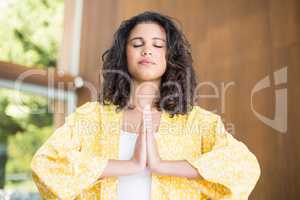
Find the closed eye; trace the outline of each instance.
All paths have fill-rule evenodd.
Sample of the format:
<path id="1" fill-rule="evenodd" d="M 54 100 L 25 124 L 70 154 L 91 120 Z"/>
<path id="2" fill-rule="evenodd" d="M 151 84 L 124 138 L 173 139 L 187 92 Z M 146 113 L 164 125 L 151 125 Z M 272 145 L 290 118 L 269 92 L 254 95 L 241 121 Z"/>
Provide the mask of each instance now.
<path id="1" fill-rule="evenodd" d="M 140 47 L 144 45 L 142 44 L 138 44 L 140 45 L 133 45 L 134 48 Z"/>
<path id="2" fill-rule="evenodd" d="M 155 47 L 159 48 L 163 48 L 163 46 L 157 45 L 152 45 Z"/>

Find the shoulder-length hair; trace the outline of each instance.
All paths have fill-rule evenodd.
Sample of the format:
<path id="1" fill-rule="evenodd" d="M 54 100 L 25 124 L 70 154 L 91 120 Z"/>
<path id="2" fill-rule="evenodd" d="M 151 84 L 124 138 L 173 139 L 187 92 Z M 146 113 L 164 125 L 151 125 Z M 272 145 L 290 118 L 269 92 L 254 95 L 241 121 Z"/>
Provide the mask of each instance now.
<path id="1" fill-rule="evenodd" d="M 102 54 L 102 58 L 103 64 L 101 89 L 98 101 L 104 105 L 111 104 L 117 105 L 117 111 L 128 105 L 131 91 L 131 76 L 128 71 L 126 52 L 126 45 L 130 32 L 137 24 L 151 22 L 156 23 L 163 27 L 166 33 L 166 39 L 167 51 L 166 56 L 167 66 L 166 71 L 161 78 L 160 91 L 159 97 L 155 101 L 154 105 L 159 111 L 164 110 L 169 113 L 172 117 L 176 114 L 186 114 L 193 108 L 194 102 L 194 92 L 197 82 L 192 63 L 192 59 L 190 45 L 182 31 L 178 28 L 172 18 L 161 14 L 160 13 L 147 11 L 122 22 L 118 29 L 114 35 L 112 46 Z"/>

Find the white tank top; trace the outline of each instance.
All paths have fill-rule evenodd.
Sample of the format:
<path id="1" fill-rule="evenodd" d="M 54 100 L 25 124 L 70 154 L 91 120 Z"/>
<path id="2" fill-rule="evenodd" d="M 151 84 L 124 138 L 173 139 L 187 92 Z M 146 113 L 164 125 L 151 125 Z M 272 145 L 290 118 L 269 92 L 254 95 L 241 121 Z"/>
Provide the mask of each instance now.
<path id="1" fill-rule="evenodd" d="M 151 174 L 149 170 L 145 168 L 145 170 L 139 173 L 131 175 L 125 176 L 119 176 L 118 179 L 119 180 L 118 185 L 118 200 L 150 200 L 151 186 Z M 131 133 L 121 130 L 119 148 L 119 159 L 122 160 L 127 160 L 131 159 L 134 152 L 135 144 L 137 138 L 137 134 L 133 133 Z"/>

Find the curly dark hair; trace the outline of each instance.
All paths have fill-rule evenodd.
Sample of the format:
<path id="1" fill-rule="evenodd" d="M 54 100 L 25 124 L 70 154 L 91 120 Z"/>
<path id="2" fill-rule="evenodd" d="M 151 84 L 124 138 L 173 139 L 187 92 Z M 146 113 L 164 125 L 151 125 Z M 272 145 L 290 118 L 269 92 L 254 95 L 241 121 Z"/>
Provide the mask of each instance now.
<path id="1" fill-rule="evenodd" d="M 103 66 L 103 70 L 101 74 L 103 79 L 102 87 L 99 96 L 98 101 L 104 105 L 111 104 L 117 105 L 117 111 L 128 105 L 131 89 L 131 76 L 128 71 L 126 52 L 126 45 L 130 32 L 137 24 L 151 22 L 156 23 L 163 27 L 166 33 L 167 42 L 167 51 L 166 55 L 167 65 L 166 71 L 161 78 L 160 89 L 160 95 L 155 101 L 154 105 L 160 112 L 162 108 L 173 117 L 176 114 L 187 114 L 193 107 L 194 92 L 197 82 L 195 73 L 193 68 L 190 44 L 183 33 L 176 25 L 174 19 L 156 12 L 146 11 L 122 22 L 120 26 L 114 35 L 112 46 L 102 54 Z"/>

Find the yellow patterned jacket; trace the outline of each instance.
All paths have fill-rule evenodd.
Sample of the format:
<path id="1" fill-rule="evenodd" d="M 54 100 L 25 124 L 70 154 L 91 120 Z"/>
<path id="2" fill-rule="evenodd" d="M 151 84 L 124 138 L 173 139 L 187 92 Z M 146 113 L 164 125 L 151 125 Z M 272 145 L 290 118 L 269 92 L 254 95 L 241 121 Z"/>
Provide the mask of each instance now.
<path id="1" fill-rule="evenodd" d="M 186 160 L 197 169 L 203 178 L 189 178 L 152 174 L 151 195 L 151 200 L 200 200 L 209 199 L 246 200 L 259 179 L 260 173 L 260 168 L 256 158 L 243 143 L 237 140 L 225 130 L 220 116 L 205 110 L 198 106 L 194 107 L 187 115 L 178 115 L 171 118 L 167 112 L 162 113 L 158 134 L 156 138 L 159 154 L 163 160 Z M 115 112 L 116 105 L 102 105 L 97 102 L 87 102 L 67 117 L 65 123 L 54 132 L 38 150 L 32 159 L 31 166 L 33 179 L 43 199 L 51 200 L 58 199 L 67 200 L 71 199 L 80 200 L 117 200 L 118 177 L 99 178 L 107 163 L 108 159 L 118 159 L 119 141 L 119 135 L 121 128 L 123 111 Z"/>

